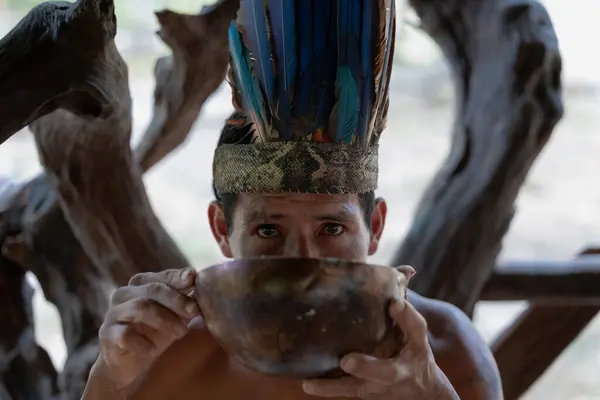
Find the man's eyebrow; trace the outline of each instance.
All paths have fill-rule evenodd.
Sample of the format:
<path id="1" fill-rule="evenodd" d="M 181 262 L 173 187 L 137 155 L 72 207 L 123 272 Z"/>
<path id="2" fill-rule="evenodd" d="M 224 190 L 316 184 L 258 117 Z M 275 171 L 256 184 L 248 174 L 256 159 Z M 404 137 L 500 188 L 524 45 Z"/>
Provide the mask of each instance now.
<path id="1" fill-rule="evenodd" d="M 350 221 L 354 219 L 354 214 L 346 210 L 342 210 L 337 212 L 328 214 L 323 214 L 316 216 L 315 217 L 316 220 L 323 221 L 327 220 L 330 221 L 342 222 L 346 222 Z"/>
<path id="2" fill-rule="evenodd" d="M 286 216 L 282 214 L 268 214 L 265 207 L 256 207 L 247 214 L 244 219 L 244 225 L 247 226 L 257 221 L 261 221 L 276 220 L 281 219 Z"/>

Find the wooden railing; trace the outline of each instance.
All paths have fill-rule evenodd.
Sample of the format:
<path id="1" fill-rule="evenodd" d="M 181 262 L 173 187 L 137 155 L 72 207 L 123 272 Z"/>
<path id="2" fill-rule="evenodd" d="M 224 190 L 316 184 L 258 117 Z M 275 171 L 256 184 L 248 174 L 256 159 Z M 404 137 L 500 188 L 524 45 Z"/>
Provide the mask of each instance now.
<path id="1" fill-rule="evenodd" d="M 515 400 L 525 393 L 594 318 L 600 311 L 600 248 L 590 248 L 574 259 L 560 262 L 552 261 L 506 262 L 498 266 L 482 292 L 481 300 L 503 301 L 508 300 L 526 300 L 530 302 L 529 306 L 496 340 L 491 346 L 500 371 L 506 400 Z"/>
<path id="2" fill-rule="evenodd" d="M 581 306 L 600 306 L 600 255 L 583 255 L 572 260 L 558 261 L 512 261 L 504 262 L 497 266 L 484 288 L 480 298 L 481 301 L 510 301 L 523 300 L 531 302 L 537 305 L 552 306 L 564 306 L 568 305 Z"/>

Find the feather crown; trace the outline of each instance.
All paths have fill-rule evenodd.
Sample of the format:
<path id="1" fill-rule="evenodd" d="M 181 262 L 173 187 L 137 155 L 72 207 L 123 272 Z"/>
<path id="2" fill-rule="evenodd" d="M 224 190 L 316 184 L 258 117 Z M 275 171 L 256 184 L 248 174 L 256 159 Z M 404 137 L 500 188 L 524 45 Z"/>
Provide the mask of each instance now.
<path id="1" fill-rule="evenodd" d="M 229 41 L 231 58 L 229 80 L 232 86 L 234 107 L 245 114 L 255 143 L 266 142 L 304 141 L 348 144 L 364 148 L 376 145 L 387 119 L 389 85 L 395 41 L 395 22 L 396 14 L 394 0 L 241 0 L 237 20 L 232 22 L 229 31 Z"/>

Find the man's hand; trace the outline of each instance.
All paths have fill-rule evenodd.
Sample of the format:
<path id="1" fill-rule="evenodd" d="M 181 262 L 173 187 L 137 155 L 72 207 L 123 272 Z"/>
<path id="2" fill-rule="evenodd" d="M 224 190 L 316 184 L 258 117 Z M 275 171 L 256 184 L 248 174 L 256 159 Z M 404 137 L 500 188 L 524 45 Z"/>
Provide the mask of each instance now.
<path id="1" fill-rule="evenodd" d="M 153 361 L 175 341 L 186 334 L 188 325 L 195 318 L 200 316 L 200 310 L 195 300 L 188 296 L 193 290 L 196 273 L 192 268 L 183 270 L 168 270 L 157 273 L 146 273 L 135 275 L 130 281 L 128 286 L 117 289 L 112 297 L 110 307 L 99 330 L 100 346 L 100 355 L 96 367 L 114 384 L 116 389 L 125 389 L 139 376 L 143 369 Z"/>
<path id="2" fill-rule="evenodd" d="M 433 400 L 461 400 L 435 362 L 427 337 L 427 326 L 424 319 L 408 301 L 392 302 L 390 309 L 390 314 L 403 333 L 403 340 L 400 353 L 393 359 L 379 359 L 362 354 L 350 354 L 341 359 L 341 368 L 351 376 L 338 379 L 305 381 L 303 387 L 307 394 L 322 397 L 347 397 L 368 400 L 422 399 Z"/>

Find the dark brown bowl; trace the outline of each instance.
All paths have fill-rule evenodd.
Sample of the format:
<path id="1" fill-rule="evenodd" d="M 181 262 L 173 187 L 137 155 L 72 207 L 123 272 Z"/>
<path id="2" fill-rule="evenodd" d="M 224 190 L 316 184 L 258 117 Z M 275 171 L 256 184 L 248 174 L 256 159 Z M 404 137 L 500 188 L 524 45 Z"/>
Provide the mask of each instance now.
<path id="1" fill-rule="evenodd" d="M 388 313 L 389 302 L 394 298 L 405 299 L 408 278 L 393 268 L 332 259 L 260 258 L 233 261 L 209 267 L 198 272 L 195 292 L 208 329 L 232 358 L 250 369 L 264 374 L 304 379 L 343 376 L 339 366 L 340 358 L 351 352 L 358 352 L 380 357 L 390 357 L 397 351 L 401 338 Z"/>

